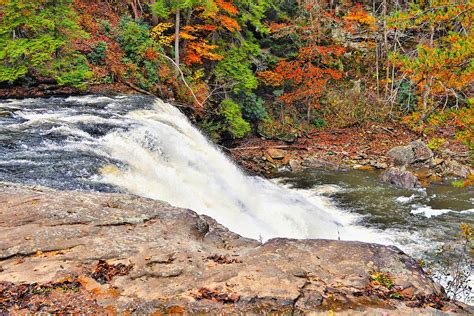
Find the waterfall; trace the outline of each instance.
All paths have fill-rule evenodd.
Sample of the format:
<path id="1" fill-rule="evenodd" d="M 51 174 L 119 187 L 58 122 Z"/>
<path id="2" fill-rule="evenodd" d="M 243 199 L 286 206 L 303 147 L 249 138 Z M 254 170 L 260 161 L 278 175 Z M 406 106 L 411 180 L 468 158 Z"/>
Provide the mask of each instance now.
<path id="1" fill-rule="evenodd" d="M 192 209 L 198 213 L 210 216 L 231 230 L 246 237 L 264 240 L 275 237 L 339 239 L 383 242 L 378 235 L 371 230 L 355 225 L 360 217 L 333 206 L 328 198 L 310 190 L 298 191 L 259 177 L 247 175 L 213 144 L 176 108 L 158 99 L 140 96 L 102 97 L 92 95 L 79 97 L 39 99 L 9 100 L 0 103 L 0 107 L 14 113 L 10 118 L 0 120 L 0 141 L 3 134 L 4 140 L 0 145 L 0 180 L 38 184 L 64 189 L 116 192 L 127 192 L 149 198 L 166 201 L 175 206 Z"/>
<path id="2" fill-rule="evenodd" d="M 176 206 L 192 209 L 199 213 L 210 216 L 231 230 L 244 236 L 264 240 L 274 237 L 309 238 L 337 238 L 340 223 L 328 212 L 299 195 L 261 178 L 248 176 L 202 135 L 179 110 L 160 100 L 156 100 L 152 109 L 132 111 L 126 115 L 132 127 L 125 131 L 115 131 L 102 138 L 101 142 L 110 157 L 123 163 L 123 168 L 102 168 L 102 181 L 125 189 L 131 193 L 150 198 L 166 201 Z"/>

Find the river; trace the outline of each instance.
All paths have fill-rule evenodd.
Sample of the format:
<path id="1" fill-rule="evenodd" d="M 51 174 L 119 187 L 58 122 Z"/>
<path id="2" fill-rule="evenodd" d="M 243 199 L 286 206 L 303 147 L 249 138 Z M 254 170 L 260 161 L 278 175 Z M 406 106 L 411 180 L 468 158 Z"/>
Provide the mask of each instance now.
<path id="1" fill-rule="evenodd" d="M 89 95 L 90 96 L 44 98 L 0 101 L 0 181 L 42 185 L 60 189 L 112 192 L 126 192 L 154 199 L 164 200 L 176 206 L 184 207 L 212 217 L 233 231 L 247 237 L 263 240 L 275 237 L 304 238 L 320 238 L 364 241 L 395 245 L 416 258 L 432 259 L 436 257 L 437 249 L 448 241 L 455 239 L 461 222 L 474 224 L 474 192 L 472 188 L 455 188 L 446 183 L 420 190 L 403 190 L 379 183 L 378 174 L 360 171 L 340 172 L 315 170 L 298 173 L 283 172 L 271 180 L 247 175 L 201 134 L 179 110 L 157 99 L 141 96 L 123 96 L 109 97 Z"/>

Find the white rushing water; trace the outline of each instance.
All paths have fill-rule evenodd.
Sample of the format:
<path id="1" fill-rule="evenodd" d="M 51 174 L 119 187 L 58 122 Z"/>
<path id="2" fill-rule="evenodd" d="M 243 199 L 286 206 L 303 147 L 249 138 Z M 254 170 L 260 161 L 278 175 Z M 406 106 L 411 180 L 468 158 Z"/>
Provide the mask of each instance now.
<path id="1" fill-rule="evenodd" d="M 0 100 L 0 110 L 13 114 L 0 117 L 0 180 L 43 185 L 65 190 L 85 190 L 111 192 L 123 191 L 149 198 L 166 201 L 175 206 L 188 208 L 211 217 L 231 230 L 246 237 L 264 240 L 276 237 L 354 240 L 396 245 L 411 255 L 420 258 L 431 255 L 456 233 L 460 222 L 471 221 L 474 215 L 474 199 L 468 190 L 459 192 L 420 190 L 404 191 L 380 185 L 377 179 L 367 180 L 365 175 L 357 175 L 354 182 L 349 173 L 344 173 L 348 178 L 335 180 L 332 173 L 325 174 L 323 183 L 310 171 L 303 173 L 305 185 L 297 186 L 299 175 L 293 174 L 288 178 L 268 180 L 246 174 L 194 127 L 178 109 L 157 99 L 135 96 L 102 97 L 88 96 L 63 98 L 11 100 Z"/>
<path id="2" fill-rule="evenodd" d="M 125 189 L 129 192 L 142 196 L 167 201 L 173 205 L 192 209 L 199 213 L 210 216 L 231 230 L 244 236 L 264 240 L 275 237 L 305 238 L 352 239 L 374 241 L 376 237 L 372 235 L 368 229 L 353 226 L 348 214 L 328 208 L 326 204 L 316 201 L 311 201 L 305 197 L 261 178 L 247 176 L 197 130 L 179 110 L 157 99 L 152 110 L 139 110 L 128 113 L 127 118 L 135 126 L 126 131 L 116 131 L 105 136 L 101 141 L 111 158 L 123 162 L 126 167 L 121 169 L 113 168 L 102 168 L 102 181 Z"/>

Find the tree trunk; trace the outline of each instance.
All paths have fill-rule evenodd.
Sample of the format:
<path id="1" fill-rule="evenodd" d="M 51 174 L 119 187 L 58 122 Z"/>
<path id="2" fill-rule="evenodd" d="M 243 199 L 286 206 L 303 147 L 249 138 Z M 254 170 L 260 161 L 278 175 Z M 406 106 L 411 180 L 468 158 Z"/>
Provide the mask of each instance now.
<path id="1" fill-rule="evenodd" d="M 180 48 L 179 50 L 180 38 L 179 34 L 180 32 L 180 9 L 177 9 L 176 12 L 175 32 L 175 48 L 174 46 L 175 52 L 175 62 L 178 68 L 179 68 L 180 64 Z"/>
<path id="2" fill-rule="evenodd" d="M 376 89 L 377 99 L 380 100 L 380 84 L 379 65 L 379 43 L 376 37 L 375 53 L 376 71 Z"/>
<path id="3" fill-rule="evenodd" d="M 390 69 L 388 63 L 388 54 L 389 50 L 388 45 L 388 40 L 387 19 L 387 0 L 384 0 L 382 4 L 383 26 L 384 47 L 384 56 L 386 60 L 385 68 L 386 72 L 385 83 L 385 96 L 388 97 L 389 87 Z"/>
<path id="4" fill-rule="evenodd" d="M 140 14 L 137 1 L 136 0 L 132 0 L 130 4 L 134 15 L 134 19 L 137 20 L 139 19 L 141 15 Z"/>

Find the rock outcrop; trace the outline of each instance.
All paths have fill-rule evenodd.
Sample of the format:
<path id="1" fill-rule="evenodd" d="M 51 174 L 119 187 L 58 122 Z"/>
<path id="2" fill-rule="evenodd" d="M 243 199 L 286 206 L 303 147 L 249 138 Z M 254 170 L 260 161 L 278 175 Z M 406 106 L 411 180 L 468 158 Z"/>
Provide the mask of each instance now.
<path id="1" fill-rule="evenodd" d="M 420 140 L 412 142 L 405 146 L 394 147 L 385 154 L 393 161 L 392 167 L 385 171 L 381 177 L 382 181 L 396 185 L 405 188 L 413 188 L 421 186 L 419 185 L 427 186 L 431 183 L 441 181 L 443 177 L 469 178 L 473 172 L 472 168 L 468 167 L 453 159 L 449 156 L 444 158 L 444 152 L 436 152 L 436 156 L 427 145 Z"/>
<path id="2" fill-rule="evenodd" d="M 437 309 L 445 311 L 467 312 L 462 306 L 449 302 L 440 286 L 434 283 L 423 271 L 417 262 L 396 248 L 367 243 L 324 240 L 304 240 L 274 239 L 262 244 L 255 240 L 244 238 L 231 232 L 211 218 L 158 201 L 128 195 L 55 191 L 40 187 L 28 187 L 0 183 L 0 312 L 93 313 L 133 312 L 140 313 L 264 313 L 268 312 L 291 313 L 305 313 L 313 311 L 355 311 L 378 312 L 389 309 L 395 312 L 411 311 L 415 314 L 433 312 Z M 390 280 L 390 284 L 378 281 L 381 274 Z"/>

